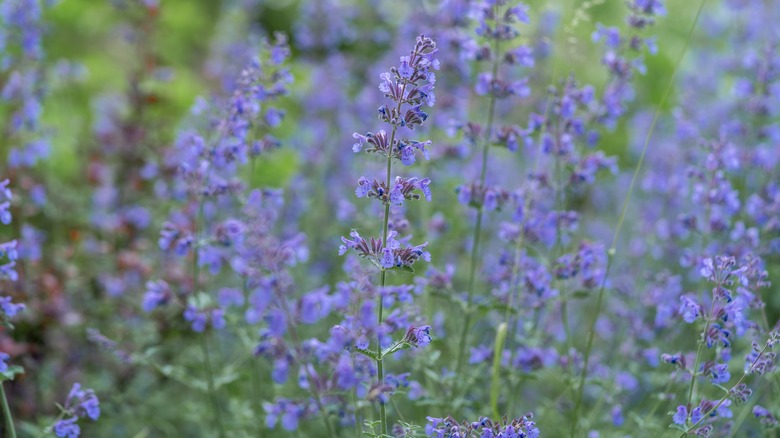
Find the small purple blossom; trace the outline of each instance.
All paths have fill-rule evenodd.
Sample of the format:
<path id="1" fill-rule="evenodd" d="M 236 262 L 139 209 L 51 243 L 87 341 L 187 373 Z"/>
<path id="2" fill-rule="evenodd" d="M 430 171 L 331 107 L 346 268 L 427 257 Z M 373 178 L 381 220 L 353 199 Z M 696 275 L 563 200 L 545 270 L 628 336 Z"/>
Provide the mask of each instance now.
<path id="1" fill-rule="evenodd" d="M 430 326 L 412 326 L 408 329 L 406 334 L 404 340 L 410 344 L 415 347 L 424 347 L 430 344 L 431 340 L 430 331 Z"/>
<path id="2" fill-rule="evenodd" d="M 80 436 L 81 430 L 78 424 L 76 424 L 78 417 L 71 417 L 62 419 L 56 422 L 53 429 L 56 436 L 58 437 L 73 438 L 77 438 Z"/>
<path id="3" fill-rule="evenodd" d="M 688 323 L 692 323 L 701 315 L 702 311 L 701 306 L 695 301 L 691 298 L 687 296 L 683 296 L 679 298 L 681 302 L 679 313 L 683 316 L 683 320 Z"/>
<path id="4" fill-rule="evenodd" d="M 169 285 L 164 280 L 160 280 L 156 281 L 151 281 L 146 283 L 146 292 L 143 297 L 142 307 L 145 312 L 150 312 L 159 307 L 166 305 L 172 297 L 171 291 Z"/>
<path id="5" fill-rule="evenodd" d="M 681 425 L 685 425 L 686 422 L 688 417 L 688 411 L 686 407 L 682 405 L 680 405 L 679 407 L 678 405 L 676 412 L 673 416 L 673 423 Z"/>
<path id="6" fill-rule="evenodd" d="M 11 303 L 11 297 L 0 297 L 0 309 L 5 313 L 7 317 L 11 318 L 17 315 L 17 313 L 25 309 L 25 304 L 21 303 Z"/>
<path id="7" fill-rule="evenodd" d="M 10 355 L 6 353 L 2 352 L 0 352 L 0 373 L 5 373 L 8 369 L 9 368 L 7 363 L 5 362 L 10 359 Z"/>

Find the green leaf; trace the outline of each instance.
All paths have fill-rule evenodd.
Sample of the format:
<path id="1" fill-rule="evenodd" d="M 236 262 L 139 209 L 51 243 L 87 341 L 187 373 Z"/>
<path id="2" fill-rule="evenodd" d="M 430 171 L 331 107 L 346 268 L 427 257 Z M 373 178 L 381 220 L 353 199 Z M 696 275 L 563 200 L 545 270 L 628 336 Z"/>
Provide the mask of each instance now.
<path id="1" fill-rule="evenodd" d="M 355 346 L 354 351 L 370 358 L 374 360 L 378 359 L 376 352 L 371 350 L 366 349 L 356 348 Z"/>
<path id="2" fill-rule="evenodd" d="M 16 375 L 25 373 L 23 367 L 16 365 L 10 365 L 6 371 L 0 374 L 0 382 L 8 380 L 8 381 L 13 380 Z"/>
<path id="3" fill-rule="evenodd" d="M 231 383 L 239 379 L 240 375 L 233 370 L 229 370 L 217 376 L 214 380 L 214 384 L 215 388 L 220 388 L 220 387 Z"/>
<path id="4" fill-rule="evenodd" d="M 583 299 L 587 298 L 591 295 L 589 291 L 583 290 L 579 290 L 570 294 L 570 298 L 573 299 Z"/>
<path id="5" fill-rule="evenodd" d="M 386 349 L 381 353 L 383 358 L 396 352 L 399 351 L 412 348 L 412 345 L 406 342 L 402 341 L 398 341 L 391 346 Z"/>
<path id="6" fill-rule="evenodd" d="M 492 380 L 490 396 L 490 404 L 495 418 L 499 418 L 498 403 L 499 393 L 501 388 L 500 371 L 500 367 L 503 354 L 502 354 L 507 335 L 507 322 L 502 322 L 497 329 L 493 354 Z"/>
<path id="7" fill-rule="evenodd" d="M 719 388 L 724 391 L 725 394 L 730 394 L 730 390 L 727 388 L 723 386 L 718 384 L 715 384 L 713 385 Z"/>
<path id="8" fill-rule="evenodd" d="M 438 382 L 437 383 L 441 381 L 442 374 L 434 371 L 432 370 L 427 369 L 423 371 L 426 376 L 431 380 L 434 382 Z"/>
<path id="9" fill-rule="evenodd" d="M 503 312 L 507 311 L 511 314 L 517 314 L 518 310 L 515 308 L 508 308 L 505 304 L 494 302 L 490 303 L 481 303 L 476 305 L 476 310 L 483 314 L 491 310 L 495 310 Z"/>

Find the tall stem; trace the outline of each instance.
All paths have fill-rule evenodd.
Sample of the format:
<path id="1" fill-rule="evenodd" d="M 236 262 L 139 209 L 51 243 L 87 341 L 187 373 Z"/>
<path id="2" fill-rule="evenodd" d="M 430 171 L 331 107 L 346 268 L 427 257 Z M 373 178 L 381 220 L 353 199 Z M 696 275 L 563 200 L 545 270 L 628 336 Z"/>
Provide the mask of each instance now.
<path id="1" fill-rule="evenodd" d="M 616 227 L 611 246 L 608 252 L 608 258 L 604 276 L 597 297 L 596 308 L 590 323 L 588 338 L 585 350 L 583 354 L 583 363 L 578 385 L 578 389 L 572 421 L 571 436 L 575 436 L 579 420 L 578 415 L 581 407 L 590 356 L 595 335 L 595 327 L 599 317 L 605 293 L 605 288 L 616 250 L 616 246 L 626 214 L 631 195 L 646 155 L 651 136 L 660 116 L 661 108 L 666 102 L 673 86 L 676 77 L 692 36 L 707 0 L 702 0 L 689 30 L 682 50 L 678 58 L 671 76 L 662 97 L 657 106 L 653 119 L 646 135 L 641 153 L 621 209 L 621 214 Z"/>
<path id="2" fill-rule="evenodd" d="M 509 334 L 507 338 L 507 344 L 510 349 L 510 364 L 514 363 L 517 350 L 511 345 L 515 338 L 518 323 L 511 320 L 511 311 L 514 306 L 515 296 L 520 294 L 519 280 L 522 260 L 522 254 L 525 247 L 525 227 L 531 205 L 531 198 L 530 193 L 525 193 L 523 203 L 523 215 L 519 225 L 519 235 L 514 250 L 514 261 L 509 283 L 509 289 L 506 307 L 504 313 L 504 320 L 508 326 Z M 538 146 L 534 167 L 534 174 L 538 174 L 543 153 L 543 144 L 541 140 L 548 129 L 546 122 L 539 131 L 537 140 Z M 552 68 L 551 77 L 548 88 L 554 87 L 557 80 L 561 56 L 556 56 Z M 537 307 L 534 311 L 533 323 L 528 338 L 532 340 L 541 320 L 541 308 Z M 551 93 L 546 100 L 543 115 L 543 120 L 548 120 L 554 97 Z M 512 412 L 514 398 L 508 396 L 507 411 Z M 560 32 L 555 46 L 560 47 L 565 32 Z M 515 385 L 511 384 L 507 386 L 510 394 L 515 392 Z M 574 8 L 574 0 L 572 1 L 569 10 Z"/>
<path id="3" fill-rule="evenodd" d="M 322 415 L 323 420 L 329 438 L 335 438 L 336 435 L 328 417 L 328 413 L 322 401 L 319 391 L 320 386 L 317 382 L 314 375 L 310 372 L 309 367 L 304 364 L 302 367 L 305 373 L 317 408 Z M 302 344 L 296 326 L 293 322 L 293 317 L 290 311 L 285 297 L 281 293 L 277 292 L 276 297 L 279 302 L 280 307 L 284 313 L 287 326 L 293 341 L 296 355 L 299 359 L 304 357 L 304 353 L 302 349 Z"/>
<path id="4" fill-rule="evenodd" d="M 220 437 L 225 438 L 226 434 L 222 420 L 219 402 L 215 389 L 213 374 L 213 368 L 211 362 L 210 355 L 205 332 L 200 334 L 201 341 L 200 345 L 202 350 L 207 376 L 208 391 L 213 410 L 215 414 L 215 419 Z"/>
<path id="5" fill-rule="evenodd" d="M 208 393 L 212 406 L 216 423 L 220 438 L 226 438 L 226 433 L 222 419 L 222 415 L 219 402 L 214 385 L 213 371 L 207 342 L 205 333 L 202 333 L 200 345 L 204 360 L 207 377 Z M 199 285 L 200 270 L 198 261 L 199 255 L 200 233 L 203 222 L 204 212 L 204 201 L 200 197 L 194 232 L 195 240 L 193 251 L 192 267 L 193 285 L 193 293 L 198 293 Z"/>
<path id="6" fill-rule="evenodd" d="M 561 158 L 560 151 L 556 149 L 554 159 L 554 178 L 555 200 L 556 226 L 556 235 L 555 242 L 552 254 L 553 256 L 552 262 L 555 264 L 563 251 L 562 244 L 562 230 L 560 217 L 561 213 L 564 209 L 563 188 Z M 572 369 L 572 360 L 571 356 L 573 348 L 572 338 L 570 330 L 568 307 L 568 298 L 566 293 L 561 293 L 561 317 L 564 330 L 566 349 L 567 363 L 570 373 Z M 561 142 L 560 119 L 556 119 L 555 128 L 555 132 L 556 144 L 560 147 Z M 558 281 L 554 275 L 552 282 L 554 288 Z"/>
<path id="7" fill-rule="evenodd" d="M 384 381 L 384 374 L 381 346 L 379 335 L 377 335 L 377 344 L 376 348 L 377 356 L 377 369 L 379 384 L 382 385 Z M 381 433 L 386 435 L 388 432 L 388 427 L 385 404 L 380 399 L 380 411 Z M 383 318 L 383 309 L 382 296 L 379 297 L 378 324 L 381 325 Z M 386 271 L 382 270 L 381 274 L 380 287 L 384 287 L 386 279 Z"/>
<path id="8" fill-rule="evenodd" d="M 3 384 L 0 382 L 0 400 L 2 403 L 2 407 L 4 415 L 6 432 L 8 433 L 10 438 L 16 438 L 16 433 L 11 411 L 6 396 Z"/>
<path id="9" fill-rule="evenodd" d="M 250 387 L 251 401 L 253 413 L 254 415 L 259 416 L 262 411 L 261 398 L 262 392 L 261 387 L 261 383 L 259 379 L 260 371 L 257 360 L 249 360 Z M 245 275 L 243 282 L 242 290 L 245 304 L 242 312 L 246 312 L 250 305 L 249 278 Z M 260 437 L 265 435 L 264 429 L 260 427 L 258 432 Z"/>
<path id="10" fill-rule="evenodd" d="M 713 297 L 710 312 L 707 314 L 704 328 L 698 343 L 697 353 L 696 354 L 693 367 L 691 371 L 691 381 L 686 406 L 690 406 L 693 396 L 696 381 L 698 366 L 701 360 L 701 355 L 706 339 L 707 333 L 709 329 L 711 321 L 711 315 L 713 314 L 716 300 L 714 296 Z M 720 288 L 720 281 L 716 288 L 716 289 Z"/>
<path id="11" fill-rule="evenodd" d="M 467 297 L 467 308 L 460 336 L 459 347 L 456 366 L 456 375 L 458 375 L 463 365 L 473 311 L 472 306 L 473 302 L 480 243 L 484 209 L 481 203 L 477 210 L 476 221 L 472 239 L 473 243 L 471 253 Z M 486 123 L 479 184 L 480 190 L 484 189 L 486 177 L 488 156 L 491 143 L 491 137 L 496 105 L 496 97 L 492 92 L 490 95 L 488 115 Z M 493 38 L 493 58 L 492 73 L 494 80 L 497 76 L 500 58 L 499 54 L 500 42 L 499 38 Z M 498 3 L 494 8 L 494 26 L 498 25 L 499 16 L 498 11 Z"/>
<path id="12" fill-rule="evenodd" d="M 701 417 L 698 421 L 686 429 L 679 437 L 682 438 L 686 436 L 708 418 L 709 418 L 711 413 L 715 412 L 729 397 L 732 391 L 728 391 L 719 401 L 706 412 Z M 755 366 L 769 347 L 768 341 L 754 360 L 740 378 L 731 388 L 736 388 L 744 381 L 747 376 L 753 372 Z"/>
<path id="13" fill-rule="evenodd" d="M 384 373 L 381 340 L 378 330 L 377 335 L 376 355 L 377 373 L 378 380 L 380 385 L 384 385 Z M 383 268 L 380 275 L 380 292 L 378 298 L 378 328 L 383 323 L 383 303 L 381 291 L 386 286 L 386 270 Z M 386 248 L 389 229 L 390 204 L 389 199 L 385 205 L 383 224 L 382 248 Z M 380 411 L 381 433 L 388 435 L 388 427 L 385 404 L 380 401 Z M 386 187 L 390 190 L 392 167 L 392 152 L 388 149 L 386 164 Z M 396 109 L 396 114 L 400 114 L 401 105 L 405 94 L 406 84 L 404 84 L 401 93 Z M 398 128 L 394 124 L 391 134 L 389 145 L 390 150 L 394 147 L 395 136 Z"/>

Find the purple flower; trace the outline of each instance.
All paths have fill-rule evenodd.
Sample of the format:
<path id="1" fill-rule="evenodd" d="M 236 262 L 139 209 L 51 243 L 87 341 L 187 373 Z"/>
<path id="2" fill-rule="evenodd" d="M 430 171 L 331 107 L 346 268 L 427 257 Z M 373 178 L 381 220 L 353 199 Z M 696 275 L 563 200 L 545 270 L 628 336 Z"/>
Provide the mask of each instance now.
<path id="1" fill-rule="evenodd" d="M 57 437 L 72 438 L 78 438 L 81 432 L 80 427 L 76 423 L 79 417 L 72 417 L 58 420 L 54 426 L 54 432 Z"/>
<path id="2" fill-rule="evenodd" d="M 703 417 L 702 411 L 702 407 L 700 406 L 696 406 L 691 412 L 691 421 L 693 424 L 697 424 Z M 679 412 L 679 407 L 678 409 L 678 414 Z"/>
<path id="3" fill-rule="evenodd" d="M 59 437 L 66 437 L 71 438 L 80 436 L 80 428 L 76 423 L 79 418 L 88 418 L 95 421 L 100 417 L 100 410 L 99 401 L 93 390 L 90 389 L 82 390 L 80 383 L 74 383 L 63 406 L 65 417 L 57 422 L 53 427 L 56 435 Z"/>
<path id="4" fill-rule="evenodd" d="M 431 340 L 430 331 L 430 326 L 413 326 L 409 327 L 405 336 L 404 340 L 410 344 L 415 347 L 424 347 L 430 344 Z"/>
<path id="5" fill-rule="evenodd" d="M 491 89 L 492 74 L 488 73 L 480 73 L 478 76 L 476 85 L 475 86 L 475 92 L 479 95 L 485 95 L 489 93 Z"/>
<path id="6" fill-rule="evenodd" d="M 282 121 L 285 115 L 284 111 L 274 108 L 270 108 L 266 113 L 265 118 L 266 123 L 271 127 L 275 127 L 279 125 Z"/>
<path id="7" fill-rule="evenodd" d="M 8 369 L 8 364 L 5 362 L 10 359 L 10 355 L 6 353 L 2 352 L 0 352 L 0 373 L 5 373 Z"/>
<path id="8" fill-rule="evenodd" d="M 307 324 L 313 324 L 325 317 L 330 313 L 333 301 L 328 294 L 329 288 L 326 286 L 307 293 L 300 299 L 300 309 L 301 321 Z"/>
<path id="9" fill-rule="evenodd" d="M 395 259 L 393 256 L 393 251 L 389 248 L 383 248 L 382 253 L 380 260 L 380 264 L 384 269 L 389 269 L 395 266 Z"/>
<path id="10" fill-rule="evenodd" d="M 666 15 L 666 10 L 662 0 L 633 0 L 633 8 L 645 14 L 650 15 L 656 15 L 661 16 Z"/>
<path id="11" fill-rule="evenodd" d="M 12 198 L 12 193 L 8 186 L 10 182 L 7 178 L 4 180 L 0 181 L 0 223 L 5 225 L 9 225 L 12 220 L 12 216 L 10 210 L 10 202 Z"/>
<path id="12" fill-rule="evenodd" d="M 760 420 L 761 424 L 767 427 L 773 427 L 778 424 L 778 420 L 769 410 L 764 407 L 760 405 L 755 405 L 752 411 L 753 415 Z"/>
<path id="13" fill-rule="evenodd" d="M 406 56 L 400 58 L 401 60 L 400 65 L 398 69 L 398 72 L 401 77 L 405 79 L 409 79 L 414 73 L 414 69 L 409 65 L 410 57 Z"/>
<path id="14" fill-rule="evenodd" d="M 711 382 L 715 384 L 721 384 L 726 383 L 730 380 L 731 376 L 727 364 L 718 364 L 711 367 L 710 372 Z"/>
<path id="15" fill-rule="evenodd" d="M 155 281 L 151 281 L 147 282 L 146 287 L 147 289 L 142 302 L 142 307 L 145 312 L 150 312 L 159 307 L 168 303 L 172 295 L 168 284 L 162 280 Z"/>
<path id="16" fill-rule="evenodd" d="M 277 423 L 281 423 L 282 427 L 288 431 L 294 431 L 298 428 L 298 424 L 306 412 L 305 406 L 288 399 L 279 399 L 274 403 L 265 403 L 264 408 L 266 415 L 266 424 L 268 428 L 273 429 Z"/>
<path id="17" fill-rule="evenodd" d="M 244 296 L 241 290 L 234 288 L 223 288 L 219 290 L 217 300 L 221 308 L 227 308 L 233 306 L 239 307 L 243 306 L 244 302 Z"/>
<path id="18" fill-rule="evenodd" d="M 404 196 L 402 190 L 405 187 L 401 184 L 396 182 L 396 185 L 390 190 L 389 195 L 389 201 L 394 204 L 398 205 L 402 205 L 404 200 Z"/>
<path id="19" fill-rule="evenodd" d="M 208 319 L 207 315 L 202 311 L 192 306 L 187 306 L 183 314 L 184 319 L 190 322 L 192 330 L 199 333 L 205 331 L 206 326 Z"/>
<path id="20" fill-rule="evenodd" d="M 19 303 L 16 304 L 11 302 L 11 297 L 0 297 L 0 308 L 9 318 L 14 316 L 20 311 L 25 310 L 25 304 Z"/>
<path id="21" fill-rule="evenodd" d="M 341 355 L 334 369 L 336 380 L 338 387 L 344 390 L 349 390 L 357 385 L 358 381 L 352 362 L 352 361 L 348 355 Z"/>
<path id="22" fill-rule="evenodd" d="M 211 324 L 214 329 L 220 330 L 226 327 L 226 322 L 224 318 L 224 310 L 219 308 L 211 310 L 210 314 Z"/>
<path id="23" fill-rule="evenodd" d="M 100 415 L 99 401 L 93 390 L 90 389 L 82 390 L 80 383 L 74 383 L 74 384 L 66 400 L 65 405 L 68 410 L 72 409 L 77 416 L 82 417 L 87 416 L 94 421 L 98 419 Z"/>
<path id="24" fill-rule="evenodd" d="M 688 411 L 686 407 L 682 405 L 679 405 L 675 413 L 672 418 L 674 423 L 680 425 L 685 425 L 688 415 Z"/>
<path id="25" fill-rule="evenodd" d="M 354 137 L 357 141 L 357 142 L 353 144 L 352 151 L 356 153 L 361 151 L 363 146 L 367 141 L 368 143 L 368 137 L 362 135 L 358 133 L 353 133 L 353 139 Z M 379 131 L 382 132 L 384 131 Z"/>
<path id="26" fill-rule="evenodd" d="M 592 38 L 595 43 L 601 40 L 604 40 L 607 47 L 614 48 L 618 48 L 621 43 L 620 30 L 614 27 L 606 27 L 600 24 L 597 24 L 597 30 L 593 33 Z"/>
<path id="27" fill-rule="evenodd" d="M 681 303 L 679 313 L 683 316 L 683 320 L 688 323 L 692 323 L 700 316 L 702 311 L 701 306 L 692 299 L 687 296 L 680 296 Z"/>
<path id="28" fill-rule="evenodd" d="M 615 426 L 619 427 L 623 425 L 625 420 L 622 409 L 620 406 L 616 406 L 611 410 L 611 415 L 612 421 Z"/>

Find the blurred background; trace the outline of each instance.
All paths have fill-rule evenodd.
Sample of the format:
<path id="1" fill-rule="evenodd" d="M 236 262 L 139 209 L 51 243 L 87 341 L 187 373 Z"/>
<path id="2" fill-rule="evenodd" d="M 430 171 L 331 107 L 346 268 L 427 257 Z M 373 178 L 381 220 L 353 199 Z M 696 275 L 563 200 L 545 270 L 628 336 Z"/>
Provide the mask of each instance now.
<path id="1" fill-rule="evenodd" d="M 177 203 L 167 195 L 175 165 L 166 154 L 198 108 L 198 99 L 229 94 L 240 71 L 278 31 L 288 36 L 291 53 L 287 66 L 294 81 L 276 105 L 287 115 L 272 131 L 283 147 L 271 149 L 243 172 L 248 186 L 284 188 L 285 209 L 277 229 L 280 235 L 291 235 L 291 225 L 307 236 L 308 260 L 292 268 L 302 291 L 334 283 L 344 277 L 336 251 L 341 237 L 354 225 L 337 213 L 351 209 L 355 177 L 363 172 L 351 153 L 352 133 L 376 129 L 375 106 L 379 73 L 388 69 L 412 45 L 414 36 L 425 33 L 440 41 L 440 52 L 458 49 L 444 43 L 458 25 L 459 2 L 443 0 L 358 1 L 342 0 L 79 0 L 35 1 L 1 0 L 7 8 L 20 3 L 30 13 L 21 29 L 40 36 L 33 56 L 16 56 L 7 62 L 32 73 L 25 84 L 25 99 L 6 96 L 0 104 L 0 178 L 10 178 L 14 196 L 12 225 L 0 228 L 0 242 L 19 239 L 18 282 L 3 282 L 3 292 L 28 307 L 14 322 L 14 330 L 0 329 L 0 348 L 26 371 L 6 386 L 21 437 L 35 436 L 52 423 L 73 382 L 79 381 L 96 391 L 103 407 L 100 421 L 82 424 L 85 436 L 202 436 L 202 398 L 189 396 L 187 372 L 197 373 L 201 359 L 186 323 L 168 313 L 150 315 L 140 309 L 146 282 L 158 278 L 167 264 L 157 245 L 161 226 Z M 534 46 L 537 66 L 528 76 L 534 96 L 530 101 L 506 108 L 504 114 L 520 123 L 544 100 L 553 67 L 561 78 L 573 72 L 580 83 L 602 88 L 608 76 L 601 63 L 602 48 L 591 40 L 597 24 L 623 27 L 627 11 L 623 1 L 528 0 L 530 23 L 521 38 Z M 659 103 L 696 11 L 697 2 L 668 1 L 666 15 L 652 28 L 660 51 L 645 57 L 646 74 L 634 78 L 635 101 L 643 104 L 602 135 L 600 149 L 617 157 L 619 168 L 631 169 L 654 107 Z M 474 82 L 478 70 L 464 65 L 460 71 L 441 71 L 437 85 L 437 103 L 427 133 L 442 150 L 458 146 L 446 134 L 446 114 L 481 115 L 485 107 L 456 88 Z M 437 204 L 410 209 L 409 218 L 414 226 L 445 216 L 449 236 L 466 236 L 470 225 L 457 204 L 455 189 L 462 181 L 456 167 L 433 160 L 422 168 L 440 176 L 436 182 Z M 244 394 L 247 374 L 241 367 L 257 341 L 245 333 L 218 346 L 226 367 L 235 367 L 223 383 L 225 394 Z M 690 45 L 703 47 L 702 52 L 730 49 L 721 33 L 724 9 L 715 4 L 704 17 Z M 237 425 L 263 424 L 264 420 L 251 405 L 235 403 L 227 407 Z M 434 260 L 453 260 L 458 244 L 431 246 Z M 683 89 L 675 87 L 661 110 L 670 117 Z M 595 209 L 592 192 L 572 202 L 586 211 Z M 698 61 L 696 53 L 686 57 L 682 70 L 695 73 Z M 268 382 L 269 364 L 258 361 L 255 372 Z M 780 300 L 770 298 L 768 312 L 776 320 Z M 12 68 L 0 73 L 0 89 L 10 82 Z M 17 122 L 16 115 L 23 106 L 31 121 Z M 607 185 L 622 185 L 625 179 L 606 177 Z M 426 414 L 422 410 L 408 415 L 422 423 Z M 298 436 L 317 436 L 315 425 Z M 431 238 L 431 230 L 415 234 Z"/>

